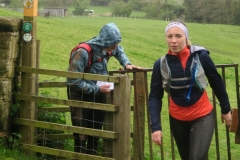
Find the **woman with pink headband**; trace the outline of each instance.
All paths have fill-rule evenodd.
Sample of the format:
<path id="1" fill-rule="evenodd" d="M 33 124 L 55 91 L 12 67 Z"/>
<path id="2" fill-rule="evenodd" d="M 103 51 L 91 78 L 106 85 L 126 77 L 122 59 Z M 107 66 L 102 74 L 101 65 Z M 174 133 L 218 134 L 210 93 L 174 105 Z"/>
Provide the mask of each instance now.
<path id="1" fill-rule="evenodd" d="M 220 103 L 221 111 L 221 120 L 229 126 L 232 118 L 230 105 L 227 93 L 221 77 L 217 71 L 214 63 L 209 56 L 210 52 L 204 48 L 199 46 L 191 45 L 189 38 L 188 30 L 185 24 L 179 21 L 174 21 L 167 25 L 165 32 L 165 36 L 168 47 L 168 51 L 166 55 L 155 62 L 153 69 L 151 80 L 151 88 L 149 98 L 149 105 L 151 121 L 152 139 L 155 144 L 161 145 L 162 131 L 160 124 L 160 114 L 162 106 L 162 100 L 165 89 L 169 94 L 169 100 L 170 104 L 169 108 L 170 120 L 170 125 L 171 131 L 176 142 L 179 153 L 182 160 L 205 160 L 211 143 L 215 125 L 215 116 L 213 112 L 213 107 L 208 98 L 206 90 L 207 82 L 205 79 L 207 78 L 209 83 Z"/>

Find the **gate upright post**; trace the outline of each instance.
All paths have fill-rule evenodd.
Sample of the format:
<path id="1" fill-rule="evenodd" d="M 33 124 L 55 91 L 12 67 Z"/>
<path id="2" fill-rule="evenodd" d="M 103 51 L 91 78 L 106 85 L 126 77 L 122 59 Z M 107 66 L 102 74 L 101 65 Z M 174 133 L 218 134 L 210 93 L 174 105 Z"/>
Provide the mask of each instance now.
<path id="1" fill-rule="evenodd" d="M 114 88 L 113 97 L 113 104 L 119 106 L 119 111 L 115 114 L 113 114 L 113 131 L 117 132 L 119 135 L 118 139 L 114 140 L 113 141 L 113 158 L 117 160 L 129 160 L 131 159 L 130 132 L 130 114 L 131 110 L 130 103 L 130 86 L 131 88 L 130 76 L 121 74 L 119 76 L 120 80 L 120 84 L 115 84 Z"/>
<path id="2" fill-rule="evenodd" d="M 235 134 L 235 144 L 240 144 L 240 84 L 238 76 L 239 76 L 238 73 L 238 64 L 235 68 L 235 72 L 236 84 L 236 90 L 237 100 L 238 116 L 238 123 L 237 132 Z"/>
<path id="3" fill-rule="evenodd" d="M 24 16 L 23 27 L 22 48 L 22 66 L 32 67 L 36 68 L 36 52 L 37 52 L 36 48 L 37 44 L 36 27 L 36 19 L 38 11 L 38 0 L 26 0 L 28 1 L 24 1 Z M 22 73 L 21 78 L 21 93 L 24 94 L 36 95 L 36 74 L 24 73 Z M 22 101 L 20 111 L 20 118 L 35 120 L 35 115 L 36 107 L 35 102 L 31 101 Z M 23 143 L 32 144 L 36 143 L 35 142 L 34 138 L 35 134 L 35 130 L 34 127 L 22 126 L 20 129 L 20 134 L 22 135 L 23 139 Z"/>
<path id="4" fill-rule="evenodd" d="M 133 138 L 133 160 L 143 160 L 144 158 L 144 142 L 145 132 L 144 134 L 145 128 L 145 107 L 146 101 L 145 103 L 146 97 L 146 90 L 144 82 L 144 72 L 135 72 L 133 73 L 134 83 L 134 122 L 133 127 L 134 125 Z"/>

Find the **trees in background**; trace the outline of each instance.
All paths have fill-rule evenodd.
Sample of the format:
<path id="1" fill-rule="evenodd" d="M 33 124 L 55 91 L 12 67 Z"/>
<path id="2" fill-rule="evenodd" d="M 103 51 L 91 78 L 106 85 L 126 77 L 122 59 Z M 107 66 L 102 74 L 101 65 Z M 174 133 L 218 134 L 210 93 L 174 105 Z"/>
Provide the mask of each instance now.
<path id="1" fill-rule="evenodd" d="M 239 24 L 240 19 L 239 16 L 240 8 L 240 4 L 239 6 L 240 1 L 236 0 L 184 0 L 184 5 L 186 8 L 186 19 L 187 21 L 203 23 L 210 23 L 229 24 Z"/>
<path id="2" fill-rule="evenodd" d="M 71 6 L 73 5 L 75 0 L 38 0 L 39 6 L 50 7 L 58 7 L 67 6 Z"/>
<path id="3" fill-rule="evenodd" d="M 174 19 L 178 18 L 179 19 L 183 19 L 184 17 L 185 12 L 185 8 L 181 3 L 177 3 L 177 1 L 173 0 L 151 0 L 144 8 L 145 13 L 146 11 L 146 16 L 147 18 L 162 19 Z"/>
<path id="4" fill-rule="evenodd" d="M 109 8 L 110 6 L 113 15 L 121 16 L 125 16 L 129 17 L 130 16 L 133 9 L 133 3 L 132 1 L 126 2 L 119 0 L 121 1 L 113 1 L 109 3 Z"/>
<path id="5" fill-rule="evenodd" d="M 144 6 L 145 7 L 150 3 L 148 1 L 142 0 L 134 0 L 133 3 L 133 9 L 137 11 L 143 11 Z"/>
<path id="6" fill-rule="evenodd" d="M 11 0 L 10 3 L 10 7 L 13 8 L 18 8 L 23 7 L 23 2 L 18 0 Z"/>
<path id="7" fill-rule="evenodd" d="M 130 16 L 132 10 L 140 11 L 144 11 L 146 14 L 146 18 L 159 19 L 165 20 L 166 18 L 171 20 L 178 18 L 185 20 L 189 22 L 207 23 L 230 24 L 240 25 L 240 0 L 38 0 L 40 7 L 61 7 L 74 6 L 75 9 L 73 15 L 79 15 L 83 14 L 85 9 L 91 5 L 102 6 L 108 6 L 112 9 L 112 14 L 125 16 Z M 19 8 L 23 7 L 23 0 L 0 0 L 0 3 L 6 3 L 8 7 L 15 8 Z"/>
<path id="8" fill-rule="evenodd" d="M 234 6 L 233 8 L 233 12 L 232 15 L 233 13 L 232 22 L 234 25 L 240 25 L 240 1 L 238 2 L 234 2 L 233 5 Z"/>
<path id="9" fill-rule="evenodd" d="M 0 0 L 0 3 L 3 3 L 10 4 L 10 0 Z"/>
<path id="10" fill-rule="evenodd" d="M 102 6 L 108 6 L 109 4 L 112 0 L 91 0 L 90 4 L 91 2 L 91 5 Z"/>
<path id="11" fill-rule="evenodd" d="M 146 18 L 163 19 L 161 20 L 168 19 L 182 19 L 189 22 L 207 23 L 228 24 L 240 24 L 240 0 L 183 0 L 182 3 L 178 0 L 135 0 L 134 4 L 138 4 L 133 6 L 139 10 L 144 10 L 146 13 Z M 145 6 L 143 7 L 139 4 L 142 4 L 145 3 Z"/>
<path id="12" fill-rule="evenodd" d="M 75 0 L 74 2 L 75 10 L 73 11 L 73 15 L 82 15 L 84 13 L 85 9 L 89 8 L 90 4 L 90 0 Z"/>
<path id="13" fill-rule="evenodd" d="M 3 1 L 0 0 L 0 3 L 6 3 L 9 7 L 14 8 L 19 8 L 23 7 L 23 1 L 15 0 L 1 0 Z"/>

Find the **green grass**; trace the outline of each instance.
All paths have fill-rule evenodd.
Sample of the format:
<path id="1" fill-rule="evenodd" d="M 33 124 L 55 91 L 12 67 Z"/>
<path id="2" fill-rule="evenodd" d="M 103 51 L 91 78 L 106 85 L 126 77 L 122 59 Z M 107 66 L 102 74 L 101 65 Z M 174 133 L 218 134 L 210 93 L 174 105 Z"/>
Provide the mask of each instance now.
<path id="1" fill-rule="evenodd" d="M 17 149 L 11 149 L 11 150 L 6 148 L 3 144 L 1 140 L 3 139 L 1 137 L 0 142 L 0 159 L 3 160 L 38 160 L 37 158 L 32 155 L 30 155 L 24 152 Z"/>
<path id="2" fill-rule="evenodd" d="M 41 41 L 41 45 L 40 68 L 43 68 L 59 70 L 66 70 L 68 66 L 69 53 L 74 46 L 78 43 L 89 39 L 97 35 L 101 27 L 108 22 L 112 22 L 116 23 L 120 30 L 122 35 L 122 42 L 120 43 L 124 48 L 127 55 L 133 64 L 147 68 L 151 68 L 156 60 L 167 52 L 167 47 L 164 36 L 164 30 L 167 23 L 165 21 L 128 18 L 96 17 L 89 18 L 80 16 L 76 17 L 69 16 L 64 18 L 54 17 L 47 18 L 41 17 L 37 17 L 37 39 Z M 189 31 L 190 39 L 193 44 L 201 45 L 210 50 L 210 56 L 216 64 L 225 64 L 240 63 L 240 58 L 239 48 L 240 40 L 240 26 L 223 25 L 187 23 Z M 165 96 L 164 105 L 162 112 L 163 126 L 163 138 L 165 159 L 171 159 L 170 134 L 168 117 L 167 100 Z M 237 108 L 236 97 L 235 90 L 235 75 L 233 67 L 226 69 L 226 83 L 232 108 Z M 218 122 L 218 130 L 220 142 L 220 148 L 221 160 L 229 159 L 227 157 L 225 131 L 225 126 L 220 121 L 220 113 L 219 106 L 217 106 Z M 234 133 L 230 133 L 232 160 L 238 160 L 240 154 L 239 145 L 234 144 Z M 21 17 L 24 16 L 20 13 L 3 9 L 0 9 L 0 16 L 14 16 Z M 215 142 L 215 138 L 214 136 L 209 153 L 209 159 L 211 160 L 216 159 Z M 118 70 L 120 66 L 116 60 L 113 58 L 110 59 L 109 70 Z M 145 129 L 145 148 L 145 155 L 147 160 L 149 156 L 148 143 L 148 133 Z M 154 159 L 160 159 L 159 147 L 153 145 Z M 95 13 L 104 13 L 109 10 L 96 7 L 92 7 L 95 11 Z M 50 78 L 46 76 L 40 76 L 40 80 L 49 80 Z M 63 91 L 57 96 L 66 97 L 65 91 Z M 211 91 L 209 86 L 208 89 L 208 94 L 211 99 Z M 65 81 L 65 78 L 58 78 L 57 81 Z M 60 89 L 55 91 L 57 95 L 62 90 Z M 151 73 L 149 73 L 148 82 L 150 82 Z M 175 151 L 177 160 L 179 159 L 177 151 Z M 147 129 L 147 122 L 145 126 Z"/>

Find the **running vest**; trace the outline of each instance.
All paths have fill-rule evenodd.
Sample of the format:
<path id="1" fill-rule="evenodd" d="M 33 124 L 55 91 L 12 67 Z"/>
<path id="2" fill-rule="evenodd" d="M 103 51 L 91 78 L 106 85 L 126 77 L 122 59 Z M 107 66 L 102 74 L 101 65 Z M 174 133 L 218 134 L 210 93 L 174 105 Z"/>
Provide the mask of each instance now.
<path id="1" fill-rule="evenodd" d="M 193 86 L 198 88 L 199 91 L 202 91 L 206 89 L 207 83 L 205 74 L 200 61 L 199 59 L 199 55 L 197 54 L 193 57 L 190 69 L 191 73 L 191 77 L 176 78 L 172 78 L 171 75 L 171 71 L 168 65 L 167 60 L 165 56 L 161 57 L 160 62 L 160 70 L 162 77 L 162 86 L 166 92 L 169 92 L 169 88 L 178 89 L 189 88 L 189 90 L 187 98 L 188 99 L 190 100 L 190 94 Z M 172 86 L 171 83 L 173 81 L 187 81 L 191 80 L 189 85 L 181 86 Z M 203 47 L 199 48 L 202 49 L 202 48 Z M 191 49 L 192 51 L 192 46 Z"/>

